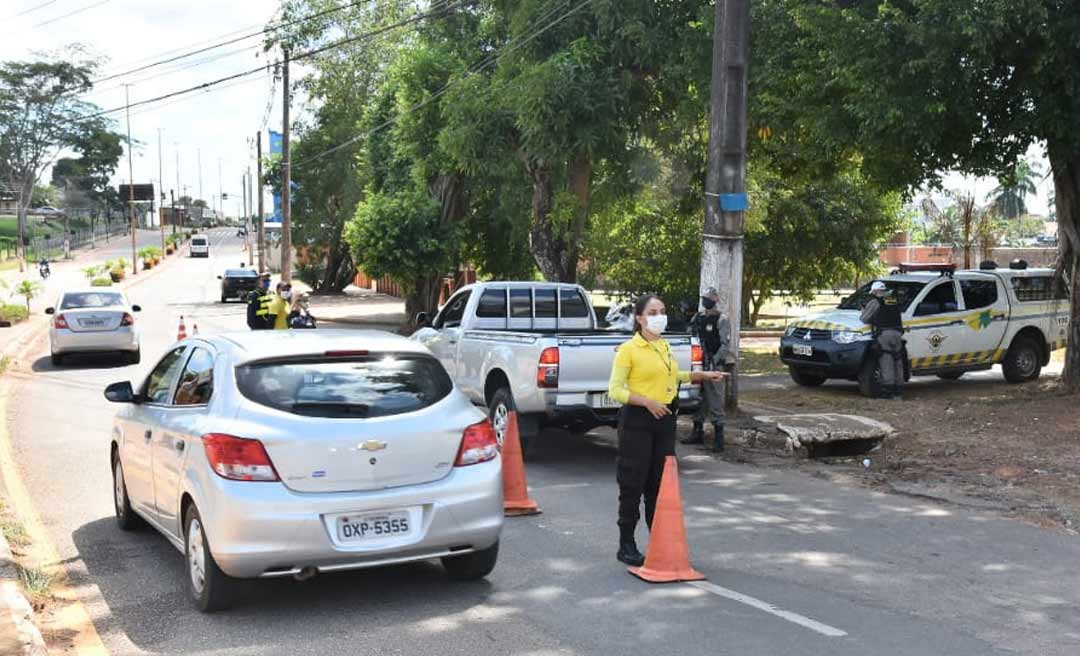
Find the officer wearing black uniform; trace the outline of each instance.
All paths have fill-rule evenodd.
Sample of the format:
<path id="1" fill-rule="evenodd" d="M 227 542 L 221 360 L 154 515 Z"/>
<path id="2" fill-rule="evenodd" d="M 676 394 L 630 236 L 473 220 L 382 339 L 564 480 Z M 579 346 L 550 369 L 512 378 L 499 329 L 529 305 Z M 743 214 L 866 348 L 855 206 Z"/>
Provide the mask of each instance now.
<path id="1" fill-rule="evenodd" d="M 250 293 L 248 297 L 247 314 L 247 324 L 251 330 L 271 330 L 274 326 L 274 315 L 270 315 L 270 306 L 274 299 L 274 295 L 270 293 L 270 274 L 265 272 L 260 275 L 256 290 Z"/>
<path id="2" fill-rule="evenodd" d="M 698 338 L 703 351 L 703 367 L 705 371 L 726 371 L 730 358 L 731 324 L 719 307 L 719 294 L 715 288 L 708 288 L 701 298 L 703 310 L 693 316 L 690 323 L 691 332 Z M 704 444 L 704 426 L 707 421 L 713 425 L 714 433 L 713 452 L 720 452 L 724 450 L 725 437 L 724 432 L 725 415 L 724 410 L 724 383 L 720 381 L 707 381 L 702 384 L 702 398 L 701 403 L 693 418 L 693 430 L 690 436 L 681 441 L 685 444 Z"/>
<path id="3" fill-rule="evenodd" d="M 891 293 L 883 282 L 877 281 L 871 284 L 872 297 L 863 308 L 860 317 L 864 324 L 872 326 L 876 346 L 879 352 L 879 365 L 883 398 L 900 399 L 904 377 L 903 348 L 903 327 L 901 310 L 895 293 Z"/>

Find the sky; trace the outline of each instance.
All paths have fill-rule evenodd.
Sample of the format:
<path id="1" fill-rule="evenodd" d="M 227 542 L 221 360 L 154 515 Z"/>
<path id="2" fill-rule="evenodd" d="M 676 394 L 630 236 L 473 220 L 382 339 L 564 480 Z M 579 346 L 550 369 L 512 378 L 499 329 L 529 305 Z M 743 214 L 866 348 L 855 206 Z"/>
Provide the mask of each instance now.
<path id="1" fill-rule="evenodd" d="M 55 51 L 77 42 L 106 59 L 101 77 L 127 72 L 131 69 L 260 30 L 275 14 L 279 0 L 0 0 L 0 60 L 28 59 L 37 51 Z M 254 150 L 250 143 L 259 128 L 281 130 L 281 88 L 264 72 L 213 88 L 131 110 L 131 136 L 134 144 L 133 170 L 136 183 L 165 181 L 159 188 L 204 199 L 214 207 L 220 190 L 226 192 L 225 211 L 238 216 L 241 179 L 247 166 L 254 170 Z M 176 62 L 102 82 L 85 98 L 106 110 L 125 106 L 124 83 L 128 83 L 131 103 L 194 86 L 265 65 L 268 56 L 261 51 L 257 37 Z M 973 192 L 982 202 L 997 185 L 997 181 L 950 174 L 945 177 L 945 189 Z M 1029 212 L 1046 215 L 1051 179 L 1041 180 L 1036 198 L 1029 199 Z M 1029 151 L 1029 158 L 1040 163 L 1045 174 L 1049 169 L 1040 146 Z M 112 182 L 119 183 L 129 180 L 126 156 Z M 116 131 L 126 131 L 124 111 L 112 114 Z M 302 105 L 295 99 L 294 117 Z M 160 176 L 158 138 L 161 133 Z"/>
<path id="2" fill-rule="evenodd" d="M 107 59 L 100 74 L 104 77 L 259 30 L 275 15 L 279 0 L 22 0 L 0 0 L 0 60 L 26 60 L 39 51 L 55 51 L 76 42 Z M 280 131 L 282 102 L 280 83 L 273 87 L 270 76 L 261 72 L 233 83 L 130 110 L 134 178 L 137 183 L 155 183 L 163 176 L 165 193 L 177 189 L 177 174 L 181 191 L 214 205 L 220 190 L 229 196 L 224 208 L 229 215 L 239 215 L 242 177 L 247 166 L 255 170 L 254 147 L 249 144 L 263 125 L 269 107 L 268 128 Z M 85 98 L 105 110 L 125 106 L 124 83 L 128 83 L 131 103 L 259 67 L 267 62 L 256 37 L 185 60 L 99 83 Z M 113 183 L 128 181 L 126 151 Z M 116 132 L 127 131 L 123 111 L 111 115 Z M 158 130 L 162 146 L 159 168 Z M 262 148 L 268 149 L 265 130 Z M 232 53 L 215 61 L 206 59 Z"/>

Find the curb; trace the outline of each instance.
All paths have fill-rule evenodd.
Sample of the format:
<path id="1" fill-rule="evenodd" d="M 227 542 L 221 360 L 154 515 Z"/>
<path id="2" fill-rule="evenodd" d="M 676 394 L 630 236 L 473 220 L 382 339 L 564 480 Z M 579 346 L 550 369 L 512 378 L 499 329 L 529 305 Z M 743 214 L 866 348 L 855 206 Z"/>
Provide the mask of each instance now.
<path id="1" fill-rule="evenodd" d="M 6 538 L 0 532 L 0 653 L 12 656 L 47 656 L 48 652 L 41 634 L 35 624 L 32 606 L 24 595 L 18 583 L 18 573 Z"/>

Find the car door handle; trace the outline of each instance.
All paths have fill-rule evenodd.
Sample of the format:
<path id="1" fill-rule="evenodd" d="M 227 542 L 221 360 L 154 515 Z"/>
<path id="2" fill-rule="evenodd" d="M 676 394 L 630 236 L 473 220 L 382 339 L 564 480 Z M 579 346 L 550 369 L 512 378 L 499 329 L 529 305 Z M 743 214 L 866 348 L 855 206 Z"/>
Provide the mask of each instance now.
<path id="1" fill-rule="evenodd" d="M 148 430 L 145 431 L 144 436 L 145 440 L 149 441 L 152 437 L 152 431 L 148 429 Z"/>

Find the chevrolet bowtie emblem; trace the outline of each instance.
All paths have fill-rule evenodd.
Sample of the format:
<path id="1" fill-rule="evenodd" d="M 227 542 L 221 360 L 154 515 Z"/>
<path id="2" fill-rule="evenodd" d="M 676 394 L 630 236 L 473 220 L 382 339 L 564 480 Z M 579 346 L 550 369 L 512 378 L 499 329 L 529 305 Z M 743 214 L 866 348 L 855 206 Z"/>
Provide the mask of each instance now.
<path id="1" fill-rule="evenodd" d="M 377 451 L 385 449 L 387 447 L 387 443 L 382 441 L 374 440 L 369 440 L 360 444 L 359 447 L 360 448 L 367 451 Z"/>

